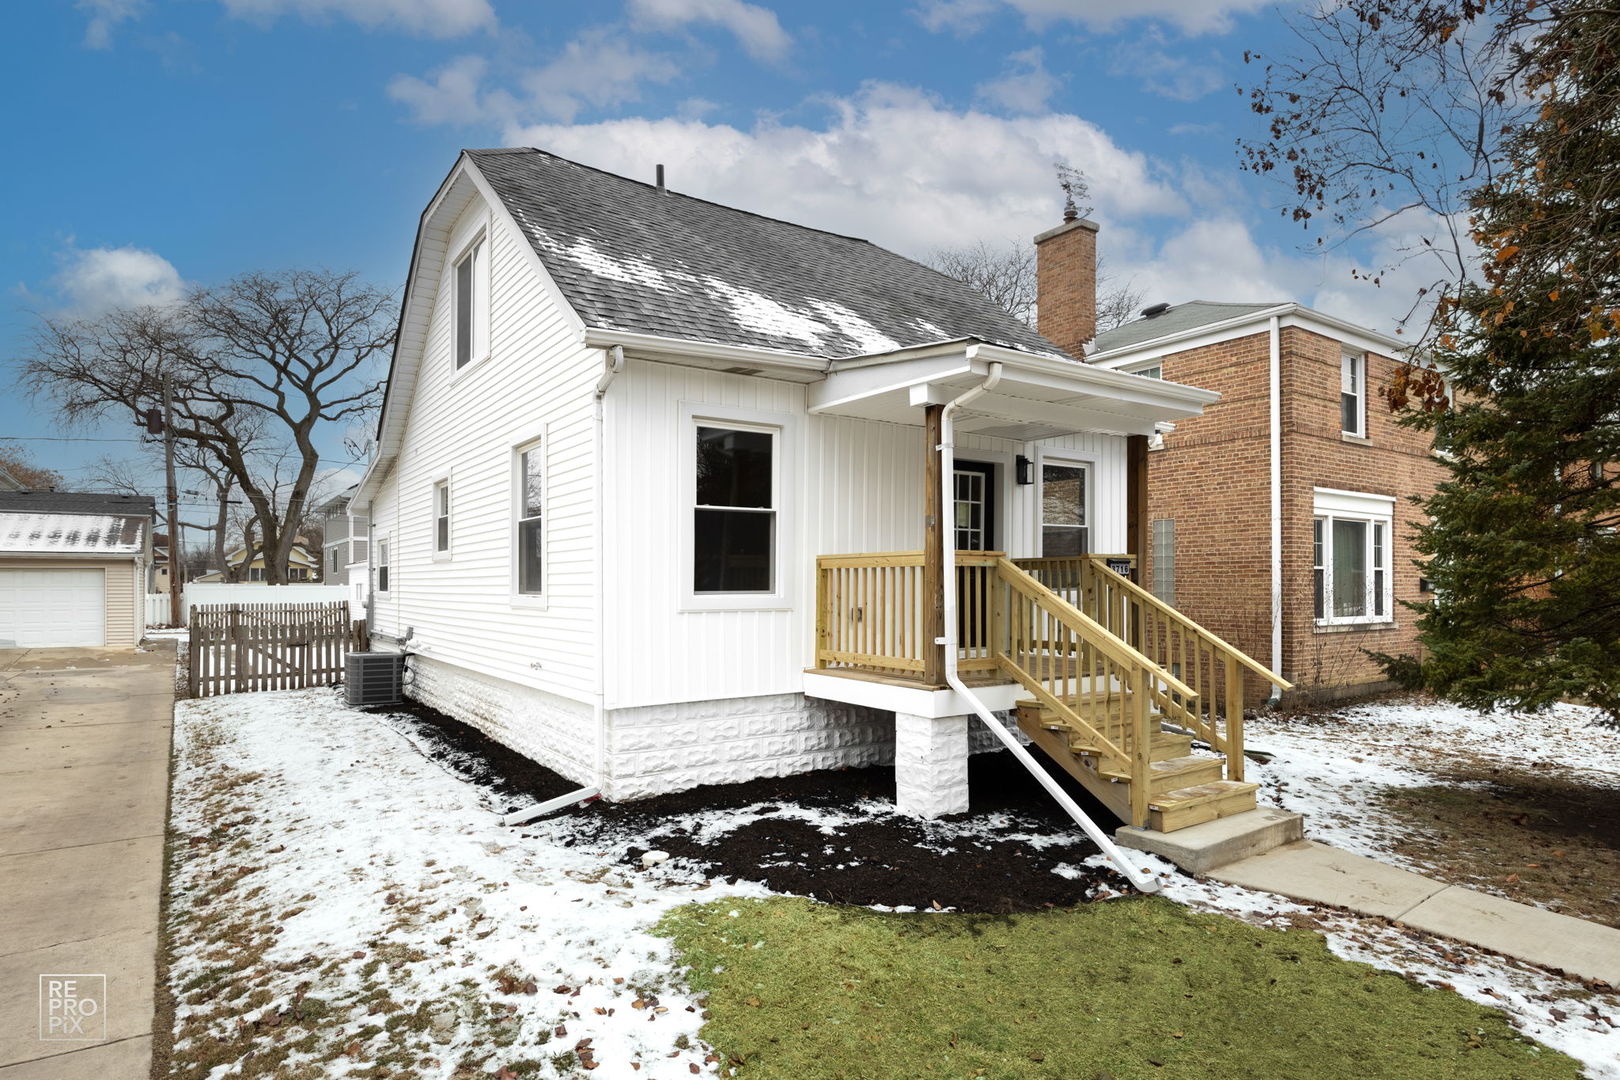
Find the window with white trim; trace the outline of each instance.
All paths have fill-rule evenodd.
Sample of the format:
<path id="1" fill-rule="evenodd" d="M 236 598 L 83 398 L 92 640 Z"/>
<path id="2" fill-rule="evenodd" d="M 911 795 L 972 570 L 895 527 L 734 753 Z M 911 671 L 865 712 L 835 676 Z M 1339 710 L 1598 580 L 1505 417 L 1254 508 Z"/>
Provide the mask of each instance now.
<path id="1" fill-rule="evenodd" d="M 1047 461 L 1042 464 L 1041 506 L 1042 510 L 1042 553 L 1044 557 L 1061 557 L 1090 553 L 1088 508 L 1089 470 L 1085 464 Z"/>
<path id="2" fill-rule="evenodd" d="M 1391 554 L 1393 531 L 1393 498 L 1317 489 L 1313 525 L 1313 616 L 1320 625 L 1351 624 L 1393 621 Z"/>
<path id="3" fill-rule="evenodd" d="M 375 571 L 375 590 L 384 594 L 390 590 L 390 567 L 389 562 L 390 544 L 387 537 L 377 538 L 374 547 L 376 556 Z"/>
<path id="4" fill-rule="evenodd" d="M 1344 434 L 1362 437 L 1366 436 L 1366 357 L 1364 353 L 1343 352 L 1341 356 L 1341 428 Z"/>
<path id="5" fill-rule="evenodd" d="M 695 474 L 692 581 L 694 594 L 772 593 L 776 589 L 779 429 L 719 423 L 698 419 L 695 426 Z"/>
<path id="6" fill-rule="evenodd" d="M 437 556 L 450 553 L 451 539 L 451 496 L 449 480 L 441 480 L 433 486 L 433 508 L 434 550 Z"/>
<path id="7" fill-rule="evenodd" d="M 454 301 L 455 365 L 458 370 L 483 358 L 488 349 L 488 275 L 486 239 L 481 235 L 466 250 L 454 266 Z"/>
<path id="8" fill-rule="evenodd" d="M 516 476 L 516 524 L 515 551 L 517 592 L 522 595 L 539 596 L 544 594 L 544 485 L 542 443 L 536 442 L 517 449 Z"/>
<path id="9" fill-rule="evenodd" d="M 1143 377 L 1163 380 L 1163 373 L 1162 364 L 1156 364 L 1151 366 L 1135 369 L 1132 373 L 1136 374 Z"/>

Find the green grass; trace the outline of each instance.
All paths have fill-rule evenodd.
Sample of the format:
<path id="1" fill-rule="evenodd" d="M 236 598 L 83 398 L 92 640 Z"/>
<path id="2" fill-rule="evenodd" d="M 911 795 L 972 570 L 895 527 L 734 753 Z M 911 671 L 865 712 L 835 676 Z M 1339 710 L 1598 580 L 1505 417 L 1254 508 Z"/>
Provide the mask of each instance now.
<path id="1" fill-rule="evenodd" d="M 1366 1080 L 1533 1080 L 1581 1076 L 1576 1061 L 1517 1035 L 1499 1012 L 1329 954 L 1321 937 L 1308 931 L 1266 931 L 1229 918 L 1195 913 L 1163 899 L 1142 898 L 1024 916 L 893 915 L 791 899 L 720 902 L 677 909 L 660 924 L 692 969 L 691 983 L 709 995 L 703 1036 L 746 1077 L 800 1080 L 913 1080 L 920 1077 L 1077 1080 L 1280 1078 Z"/>

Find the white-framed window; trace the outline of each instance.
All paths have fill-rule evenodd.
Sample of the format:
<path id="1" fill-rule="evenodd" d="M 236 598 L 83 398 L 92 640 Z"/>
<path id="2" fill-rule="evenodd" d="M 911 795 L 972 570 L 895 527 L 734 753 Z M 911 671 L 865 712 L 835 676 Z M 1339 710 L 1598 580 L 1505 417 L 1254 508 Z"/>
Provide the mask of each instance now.
<path id="1" fill-rule="evenodd" d="M 1143 377 L 1163 380 L 1163 370 L 1162 363 L 1136 369 L 1132 373 Z"/>
<path id="2" fill-rule="evenodd" d="M 514 587 L 517 594 L 524 597 L 540 597 L 545 595 L 545 486 L 543 441 L 537 440 L 514 449 L 514 565 Z"/>
<path id="3" fill-rule="evenodd" d="M 1345 351 L 1341 355 L 1341 428 L 1344 434 L 1360 437 L 1366 436 L 1366 353 Z"/>
<path id="4" fill-rule="evenodd" d="M 1043 557 L 1057 557 L 1087 554 L 1092 550 L 1090 534 L 1090 467 L 1088 463 L 1047 458 L 1041 462 L 1041 549 Z"/>
<path id="5" fill-rule="evenodd" d="M 458 371 L 484 358 L 488 351 L 489 311 L 489 278 L 486 237 L 481 234 L 469 244 L 454 264 L 453 276 L 454 324 L 454 350 L 455 366 Z"/>
<path id="6" fill-rule="evenodd" d="M 1321 625 L 1393 622 L 1392 546 L 1394 497 L 1319 488 L 1315 489 L 1312 545 L 1313 617 Z"/>
<path id="7" fill-rule="evenodd" d="M 682 611 L 779 610 L 789 607 L 792 577 L 791 491 L 793 417 L 785 414 L 742 408 L 682 402 L 679 408 L 683 423 L 678 433 L 681 476 L 682 517 L 677 571 L 683 583 Z"/>
<path id="8" fill-rule="evenodd" d="M 387 593 L 390 589 L 390 540 L 386 537 L 377 537 L 374 544 L 374 552 L 376 557 L 374 565 L 375 583 L 375 590 L 380 593 Z"/>
<path id="9" fill-rule="evenodd" d="M 448 478 L 437 481 L 433 486 L 432 497 L 433 548 L 436 557 L 442 558 L 449 555 L 451 548 L 451 490 Z"/>

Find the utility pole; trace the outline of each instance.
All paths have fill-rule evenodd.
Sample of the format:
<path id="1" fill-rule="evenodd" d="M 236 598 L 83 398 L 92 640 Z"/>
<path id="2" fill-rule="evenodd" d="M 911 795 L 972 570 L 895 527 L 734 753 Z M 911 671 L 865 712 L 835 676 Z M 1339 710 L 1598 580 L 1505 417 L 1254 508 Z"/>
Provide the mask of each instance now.
<path id="1" fill-rule="evenodd" d="M 169 376 L 165 373 L 162 378 L 163 410 L 163 427 L 166 479 L 167 513 L 169 530 L 168 547 L 168 559 L 170 578 L 170 626 L 182 625 L 182 599 L 179 554 L 181 546 L 180 534 L 181 526 L 178 509 L 178 493 L 174 455 L 173 412 L 171 384 Z"/>

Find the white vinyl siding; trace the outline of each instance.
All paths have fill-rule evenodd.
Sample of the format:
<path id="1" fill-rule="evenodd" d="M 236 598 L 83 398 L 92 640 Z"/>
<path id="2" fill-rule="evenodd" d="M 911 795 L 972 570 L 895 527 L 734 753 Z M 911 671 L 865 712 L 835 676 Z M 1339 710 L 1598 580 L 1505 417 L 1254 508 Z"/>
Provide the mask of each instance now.
<path id="1" fill-rule="evenodd" d="M 607 707 L 612 709 L 798 692 L 814 656 L 815 559 L 818 554 L 920 550 L 923 536 L 923 435 L 921 427 L 804 413 L 804 388 L 784 381 L 631 360 L 606 395 L 604 560 L 605 622 L 614 645 L 607 658 Z M 785 417 L 782 512 L 791 514 L 778 572 L 783 605 L 694 611 L 689 591 L 691 561 L 676 537 L 687 531 L 694 506 L 683 476 L 692 417 L 751 417 L 761 427 L 766 416 Z M 996 544 L 1018 557 L 1038 554 L 1040 527 L 1037 486 L 1011 483 L 1015 455 L 1024 454 L 1040 465 L 1046 458 L 1090 465 L 1094 549 L 1124 551 L 1125 439 L 1114 435 L 1075 435 L 1032 444 L 957 432 L 956 457 L 998 465 Z"/>
<path id="2" fill-rule="evenodd" d="M 137 645 L 145 629 L 145 567 L 132 559 L 110 560 L 87 560 L 10 558 L 0 553 L 0 591 L 10 592 L 10 598 L 0 597 L 0 641 L 17 639 L 19 626 L 25 626 L 25 639 L 42 648 L 47 641 L 125 648 Z M 99 606 L 92 611 L 88 594 L 95 590 L 91 579 L 99 581 Z M 14 611 L 18 604 L 31 609 L 32 613 Z M 89 625 L 94 617 L 99 627 Z M 39 625 L 42 614 L 47 623 Z"/>
<path id="3" fill-rule="evenodd" d="M 411 629 L 411 648 L 434 660 L 578 701 L 590 700 L 596 691 L 599 620 L 595 603 L 595 569 L 600 531 L 595 518 L 594 387 L 602 366 L 602 352 L 580 345 L 578 325 L 539 275 L 530 245 L 476 199 L 452 228 L 441 259 L 463 251 L 474 233 L 486 229 L 490 279 L 489 358 L 459 370 L 454 366 L 453 274 L 446 271 L 428 322 L 426 346 L 399 457 L 371 507 L 378 559 L 383 538 L 390 540 L 391 591 L 372 602 L 376 630 L 395 639 Z M 516 593 L 514 450 L 542 440 L 545 460 L 545 601 Z M 450 478 L 453 560 L 435 559 L 433 505 L 425 493 L 444 478 Z M 668 529 L 645 540 L 668 543 Z"/>

